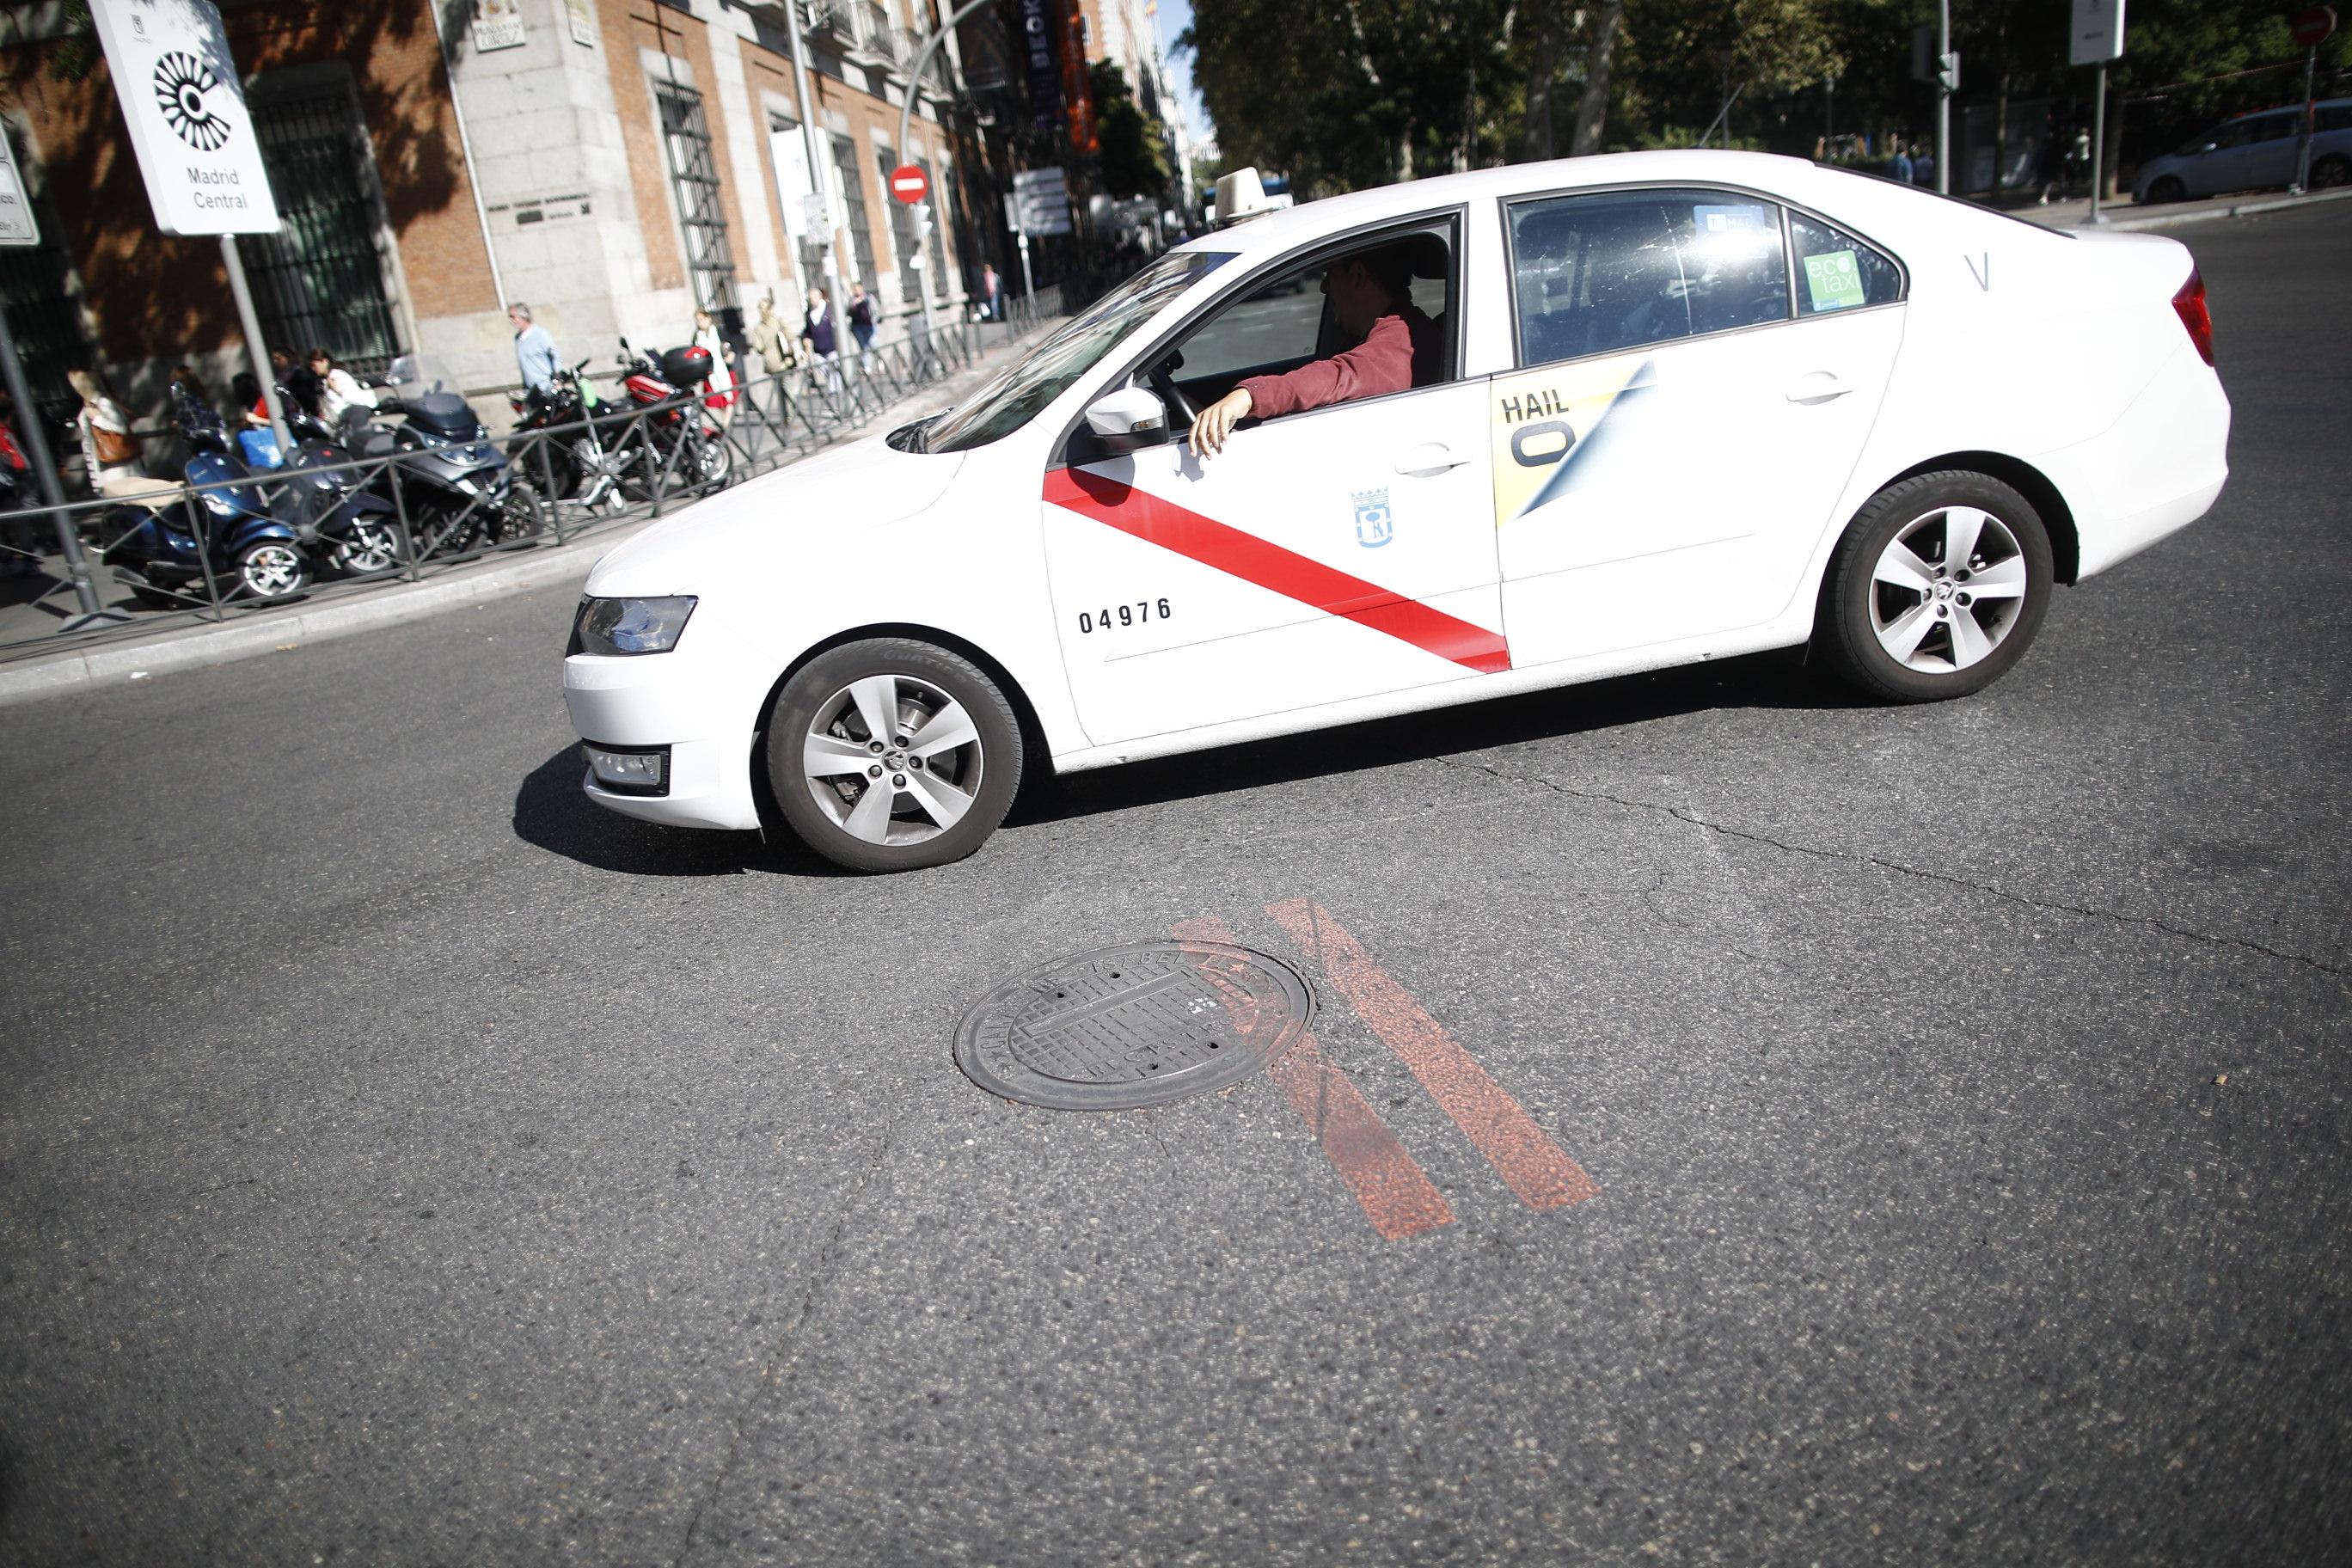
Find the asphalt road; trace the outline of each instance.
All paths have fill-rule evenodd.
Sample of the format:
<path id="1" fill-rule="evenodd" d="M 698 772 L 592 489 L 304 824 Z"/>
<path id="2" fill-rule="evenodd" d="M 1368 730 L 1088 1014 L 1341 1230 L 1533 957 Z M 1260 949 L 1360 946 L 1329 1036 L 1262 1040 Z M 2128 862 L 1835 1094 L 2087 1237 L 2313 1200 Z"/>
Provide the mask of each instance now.
<path id="1" fill-rule="evenodd" d="M 1037 796 L 971 861 L 890 880 L 845 879 L 754 839 L 643 828 L 582 802 L 555 669 L 571 594 L 554 590 L 386 633 L 0 713 L 6 1094 L 0 1107 L 0 1562 L 112 1563 L 2320 1562 L 2352 1533 L 2347 1002 L 2347 500 L 2352 213 L 2340 206 L 2183 230 L 2210 282 L 2236 420 L 2232 483 L 2208 521 L 2056 603 L 2035 653 L 1980 699 L 1927 710 L 1872 709 L 1774 659 L 1662 675 L 1082 778 Z M 1384 1239 L 1293 1104 L 1272 1079 L 1146 1114 L 1053 1114 L 983 1095 L 949 1060 L 964 1005 L 1015 969 L 1208 916 L 1316 977 L 1326 1089 L 1358 1088 L 1451 1210 L 1451 1224 Z M 1449 1036 L 1598 1188 L 1585 1202 L 1528 1206 L 1266 909 L 1303 899 L 1359 943 Z"/>

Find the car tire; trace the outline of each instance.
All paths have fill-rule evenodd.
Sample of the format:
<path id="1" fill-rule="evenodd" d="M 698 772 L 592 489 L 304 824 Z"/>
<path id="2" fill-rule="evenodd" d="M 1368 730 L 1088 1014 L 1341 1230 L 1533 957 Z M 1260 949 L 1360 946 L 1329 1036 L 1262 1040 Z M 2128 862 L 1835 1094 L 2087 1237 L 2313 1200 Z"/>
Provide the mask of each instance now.
<path id="1" fill-rule="evenodd" d="M 2339 154 L 2332 154 L 2319 159 L 2313 163 L 2310 173 L 2310 188 L 2315 190 L 2340 187 L 2352 182 L 2352 160 Z"/>
<path id="2" fill-rule="evenodd" d="M 1943 700 L 1979 691 L 2023 658 L 2046 612 L 2054 563 L 2047 529 L 2033 507 L 2014 488 L 1984 475 L 1958 470 L 1923 474 L 1882 489 L 1858 513 L 1831 560 L 1817 616 L 1815 639 L 1833 670 L 1864 693 L 1892 703 Z M 1967 552 L 1959 564 L 1948 560 L 1958 542 Z"/>
<path id="3" fill-rule="evenodd" d="M 971 855 L 1000 825 L 1017 791 L 1023 766 L 1023 738 L 1013 710 L 999 687 L 970 661 L 936 646 L 896 637 L 858 641 L 825 651 L 788 679 L 771 706 L 764 752 L 774 797 L 786 824 L 814 852 L 840 866 L 861 872 L 896 872 L 945 864 Z"/>
<path id="4" fill-rule="evenodd" d="M 2150 205 L 2179 202 L 2186 198 L 2185 184 L 2176 176 L 2163 176 L 2149 184 L 2146 200 Z"/>

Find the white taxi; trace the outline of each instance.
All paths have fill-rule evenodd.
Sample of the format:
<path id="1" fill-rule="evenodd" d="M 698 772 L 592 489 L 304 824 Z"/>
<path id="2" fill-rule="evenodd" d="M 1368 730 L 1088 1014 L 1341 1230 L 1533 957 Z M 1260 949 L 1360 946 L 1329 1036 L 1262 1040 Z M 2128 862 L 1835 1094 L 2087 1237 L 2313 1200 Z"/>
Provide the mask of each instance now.
<path id="1" fill-rule="evenodd" d="M 1893 702 L 1957 698 L 1985 686 L 2026 652 L 2055 584 L 2092 577 L 2203 514 L 2223 486 L 2230 408 L 2215 373 L 2202 284 L 2181 245 L 2147 235 L 2061 234 L 1906 186 L 1772 155 L 1664 151 L 1515 166 L 1403 184 L 1254 216 L 1161 255 L 954 408 L 743 485 L 629 539 L 593 569 L 563 668 L 594 800 L 651 822 L 737 830 L 780 823 L 842 866 L 895 871 L 964 857 L 994 831 L 1026 772 L 1075 771 L 1808 641 L 1853 684 Z M 1348 348 L 1323 279 L 1372 252 L 1407 259 L 1417 327 L 1410 386 L 1241 425 L 1205 462 L 1185 437 L 1194 414 L 1248 378 L 1290 372 Z"/>

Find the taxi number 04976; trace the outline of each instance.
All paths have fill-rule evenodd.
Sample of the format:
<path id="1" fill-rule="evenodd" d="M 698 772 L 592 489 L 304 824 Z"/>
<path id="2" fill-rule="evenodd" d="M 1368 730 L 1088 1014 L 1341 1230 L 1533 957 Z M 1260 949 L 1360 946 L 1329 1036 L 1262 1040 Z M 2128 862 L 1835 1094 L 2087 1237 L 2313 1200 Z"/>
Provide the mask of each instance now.
<path id="1" fill-rule="evenodd" d="M 1131 605 L 1122 604 L 1114 608 L 1106 608 L 1097 613 L 1080 612 L 1077 626 L 1082 634 L 1091 634 L 1098 628 L 1108 630 L 1113 626 L 1129 626 L 1155 618 L 1165 619 L 1171 616 L 1171 603 L 1167 597 L 1155 600 L 1138 601 Z"/>

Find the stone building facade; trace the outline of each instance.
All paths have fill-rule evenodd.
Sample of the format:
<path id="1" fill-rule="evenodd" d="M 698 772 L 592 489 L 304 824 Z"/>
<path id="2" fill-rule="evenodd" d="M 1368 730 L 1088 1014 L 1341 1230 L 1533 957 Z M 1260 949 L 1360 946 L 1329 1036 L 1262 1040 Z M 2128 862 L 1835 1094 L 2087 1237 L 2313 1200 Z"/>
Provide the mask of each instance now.
<path id="1" fill-rule="evenodd" d="M 807 284 L 861 276 L 893 335 L 921 312 L 961 313 L 970 282 L 957 232 L 993 197 L 970 188 L 946 121 L 959 62 L 952 38 L 919 85 L 908 66 L 938 14 L 932 0 L 803 0 L 806 89 L 793 59 L 785 5 L 737 0 L 475 0 L 470 7 L 413 0 L 228 0 L 221 6 L 287 230 L 238 242 L 268 338 L 299 350 L 316 342 L 364 365 L 406 352 L 436 361 L 462 385 L 483 389 L 515 378 L 506 303 L 527 301 L 568 356 L 608 363 L 621 336 L 645 346 L 683 342 L 698 304 L 751 317 L 770 292 L 793 320 Z M 53 394 L 68 363 L 99 363 L 134 404 L 155 408 L 172 365 L 187 362 L 217 385 L 241 363 L 241 339 L 217 241 L 159 236 L 105 65 L 64 5 L 16 7 L 19 26 L 0 47 L 0 104 L 44 228 L 40 248 L 0 253 L 0 298 L 39 388 Z M 921 163 L 933 179 L 935 221 L 921 234 L 913 209 L 888 198 L 887 169 L 902 161 Z M 898 145 L 900 107 L 915 97 L 907 147 Z"/>

